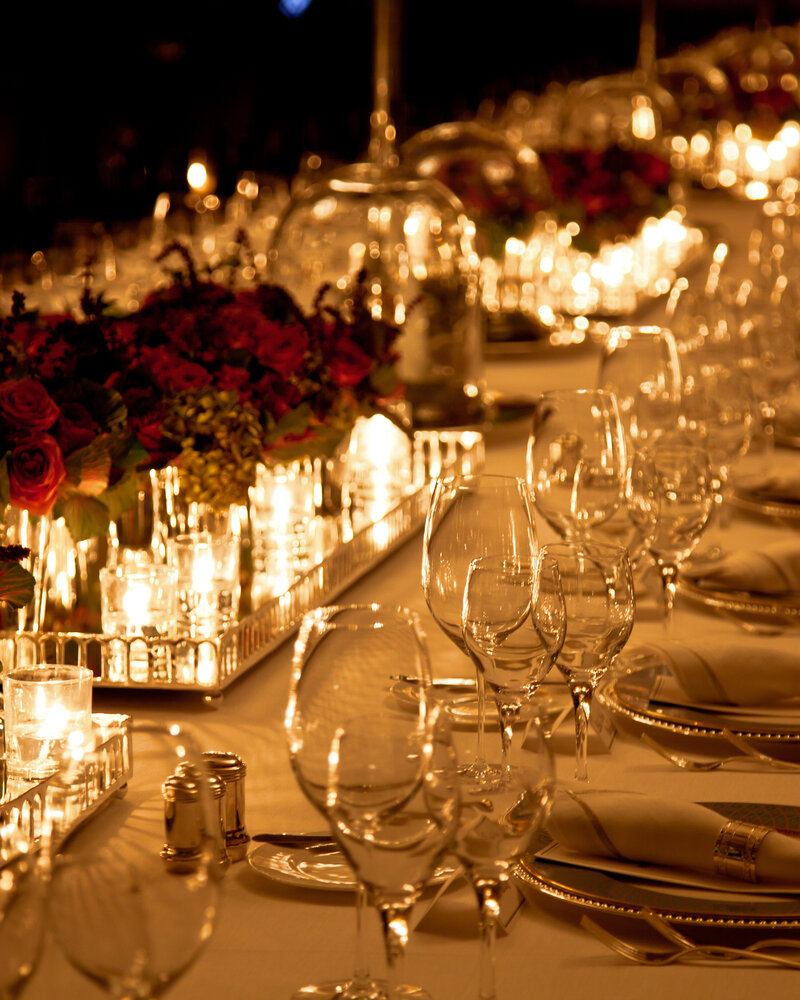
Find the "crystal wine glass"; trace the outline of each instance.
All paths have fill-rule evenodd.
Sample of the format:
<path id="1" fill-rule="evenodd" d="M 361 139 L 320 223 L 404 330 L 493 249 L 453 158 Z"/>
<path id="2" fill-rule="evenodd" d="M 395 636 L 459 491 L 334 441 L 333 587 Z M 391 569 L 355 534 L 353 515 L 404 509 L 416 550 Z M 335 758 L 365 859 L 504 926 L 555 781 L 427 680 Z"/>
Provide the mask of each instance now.
<path id="1" fill-rule="evenodd" d="M 446 716 L 435 708 L 421 731 L 413 714 L 379 712 L 351 717 L 338 728 L 331 748 L 327 805 L 332 832 L 380 915 L 389 974 L 387 995 L 390 1000 L 400 997 L 427 1000 L 429 994 L 422 989 L 403 982 L 403 961 L 409 933 L 408 920 L 413 907 L 432 878 L 453 840 L 459 815 L 459 794 L 456 757 Z"/>
<path id="2" fill-rule="evenodd" d="M 373 718 L 394 702 L 393 692 L 399 675 L 410 680 L 417 695 L 416 712 L 405 712 L 404 721 L 410 733 L 422 734 L 432 702 L 431 672 L 425 638 L 417 615 L 412 611 L 373 604 L 321 607 L 305 613 L 295 645 L 285 725 L 291 765 L 301 790 L 326 819 L 331 819 L 327 798 L 330 748 L 343 722 L 352 717 Z M 357 933 L 356 967 L 351 977 L 303 987 L 294 996 L 322 998 L 370 998 L 383 995 L 385 984 L 374 980 L 367 969 L 361 939 L 361 926 L 367 900 L 365 886 L 358 878 L 356 903 Z"/>
<path id="3" fill-rule="evenodd" d="M 47 878 L 46 867 L 40 863 L 41 853 L 37 851 L 35 841 L 24 828 L 9 819 L 0 824 L 0 999 L 11 1000 L 18 996 L 35 967 L 40 954 L 45 922 Z"/>
<path id="4" fill-rule="evenodd" d="M 557 561 L 566 611 L 566 636 L 555 664 L 567 680 L 574 706 L 576 738 L 576 762 L 575 779 L 587 782 L 588 731 L 593 693 L 598 683 L 629 638 L 633 625 L 635 602 L 631 566 L 627 550 L 621 546 L 564 542 L 544 546 L 541 551 Z"/>
<path id="5" fill-rule="evenodd" d="M 687 444 L 685 439 L 669 436 L 655 441 L 635 454 L 631 464 L 627 486 L 629 514 L 638 525 L 659 570 L 663 589 L 665 629 L 671 631 L 678 573 L 682 564 L 695 547 L 709 520 L 714 502 L 713 478 L 705 449 Z"/>
<path id="6" fill-rule="evenodd" d="M 502 761 L 499 740 L 487 748 L 487 755 L 482 768 L 459 767 L 461 813 L 453 849 L 464 867 L 478 898 L 481 951 L 478 997 L 495 998 L 495 940 L 502 893 L 518 860 L 529 848 L 547 816 L 554 788 L 554 766 L 551 749 L 541 727 L 531 729 L 524 754 L 520 754 L 517 761 L 507 764 Z"/>
<path id="7" fill-rule="evenodd" d="M 534 695 L 555 661 L 564 641 L 566 626 L 565 608 L 556 561 L 540 553 L 534 561 L 487 556 L 473 561 L 470 566 L 464 595 L 463 616 L 463 636 L 468 651 L 494 696 L 499 715 L 504 764 L 510 764 L 514 728 L 532 709 L 535 715 Z"/>
<path id="8" fill-rule="evenodd" d="M 623 326 L 612 328 L 603 340 L 597 386 L 615 394 L 628 446 L 636 447 L 677 422 L 681 393 L 681 370 L 676 342 L 670 330 L 659 326 Z"/>
<path id="9" fill-rule="evenodd" d="M 427 604 L 438 625 L 465 655 L 469 655 L 462 629 L 464 591 L 471 561 L 482 556 L 494 555 L 531 563 L 537 550 L 536 531 L 528 491 L 522 478 L 479 474 L 436 480 L 424 530 L 422 569 L 422 587 Z M 478 727 L 476 761 L 478 767 L 481 759 L 485 721 L 485 678 L 482 670 L 476 670 Z"/>
<path id="10" fill-rule="evenodd" d="M 605 389 L 578 389 L 546 391 L 539 397 L 527 446 L 527 476 L 536 509 L 561 536 L 570 540 L 589 538 L 593 529 L 613 516 L 623 499 L 626 456 L 624 437 L 616 397 Z"/>
<path id="11" fill-rule="evenodd" d="M 85 830 L 64 843 L 78 804 L 91 788 L 103 787 L 111 763 L 104 748 L 69 750 L 48 789 L 48 839 L 52 855 L 50 921 L 56 940 L 71 964 L 91 979 L 98 981 L 118 1000 L 157 996 L 193 963 L 211 935 L 215 921 L 221 877 L 227 862 L 218 801 L 214 798 L 214 781 L 191 734 L 178 725 L 133 721 L 133 814 L 112 838 L 97 846 Z M 178 822 L 186 841 L 178 851 L 168 837 L 173 822 L 177 822 L 163 796 L 163 784 L 177 779 L 182 787 L 182 806 L 190 811 Z"/>

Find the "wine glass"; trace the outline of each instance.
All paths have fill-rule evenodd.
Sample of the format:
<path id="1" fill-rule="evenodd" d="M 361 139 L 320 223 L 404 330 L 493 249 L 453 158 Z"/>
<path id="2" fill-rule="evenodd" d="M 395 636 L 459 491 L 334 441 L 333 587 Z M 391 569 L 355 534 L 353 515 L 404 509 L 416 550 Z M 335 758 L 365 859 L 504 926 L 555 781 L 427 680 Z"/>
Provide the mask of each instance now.
<path id="1" fill-rule="evenodd" d="M 502 894 L 518 860 L 529 848 L 547 816 L 554 789 L 555 773 L 551 749 L 542 727 L 531 729 L 524 754 L 518 755 L 518 760 L 509 764 L 502 761 L 499 741 L 487 748 L 487 756 L 481 768 L 459 767 L 461 801 L 460 819 L 452 849 L 463 865 L 477 896 L 481 945 L 478 997 L 495 998 L 495 941 Z"/>
<path id="2" fill-rule="evenodd" d="M 616 397 L 627 445 L 635 447 L 677 423 L 681 392 L 681 369 L 675 337 L 668 328 L 657 326 L 622 326 L 611 328 L 603 339 L 597 386 L 613 393 Z"/>
<path id="3" fill-rule="evenodd" d="M 494 696 L 499 716 L 504 765 L 510 764 L 514 728 L 533 705 L 534 695 L 555 661 L 564 641 L 566 622 L 564 603 L 556 561 L 539 553 L 535 561 L 498 557 L 485 557 L 473 561 L 469 568 L 463 606 L 463 633 L 467 650 Z"/>
<path id="4" fill-rule="evenodd" d="M 40 863 L 41 853 L 37 851 L 35 842 L 28 832 L 9 819 L 0 824 L 0 999 L 11 1000 L 18 995 L 37 964 L 41 950 L 45 921 L 47 880 L 46 867 Z"/>
<path id="5" fill-rule="evenodd" d="M 46 839 L 52 857 L 50 923 L 57 941 L 69 961 L 86 976 L 103 984 L 111 996 L 124 1000 L 157 996 L 193 963 L 213 931 L 222 873 L 228 863 L 219 807 L 220 782 L 209 773 L 195 739 L 182 726 L 133 721 L 132 730 L 135 770 L 131 783 L 134 794 L 133 816 L 109 839 L 93 844 L 89 829 L 80 832 L 69 845 L 63 841 L 88 790 L 103 787 L 111 764 L 107 747 L 67 749 L 62 765 L 48 787 L 48 819 Z M 166 799 L 165 788 L 180 785 L 180 799 Z M 172 842 L 179 831 L 181 844 Z"/>
<path id="6" fill-rule="evenodd" d="M 550 390 L 539 396 L 527 445 L 527 477 L 536 509 L 561 536 L 569 540 L 588 539 L 593 529 L 613 516 L 623 499 L 626 453 L 623 432 L 616 397 L 605 389 Z"/>
<path id="7" fill-rule="evenodd" d="M 432 701 L 431 673 L 425 637 L 417 615 L 409 610 L 370 604 L 321 607 L 305 613 L 295 644 L 285 726 L 292 768 L 301 790 L 326 819 L 330 818 L 327 796 L 329 777 L 329 756 L 333 742 L 344 721 L 352 717 L 373 718 L 395 704 L 393 692 L 400 676 L 417 692 L 416 712 L 406 712 L 403 720 L 409 732 L 422 733 Z M 357 926 L 356 968 L 350 977 L 302 987 L 294 996 L 322 998 L 370 998 L 384 994 L 386 984 L 373 980 L 366 965 L 360 929 L 367 902 L 365 885 L 357 878 L 356 910 Z"/>
<path id="8" fill-rule="evenodd" d="M 482 556 L 495 555 L 532 562 L 537 549 L 536 531 L 527 487 L 520 477 L 475 474 L 442 479 L 435 482 L 424 531 L 422 569 L 422 586 L 427 605 L 438 625 L 465 655 L 469 655 L 462 629 L 464 591 L 471 561 Z M 476 669 L 477 701 L 477 740 L 476 767 L 481 761 L 485 721 L 485 678 L 482 671 Z"/>
<path id="9" fill-rule="evenodd" d="M 573 701 L 576 733 L 576 762 L 575 779 L 587 782 L 588 730 L 594 689 L 628 639 L 632 630 L 635 605 L 633 579 L 628 553 L 623 546 L 561 542 L 543 546 L 541 551 L 557 561 L 566 611 L 566 636 L 555 663 L 567 681 Z"/>
<path id="10" fill-rule="evenodd" d="M 629 514 L 639 526 L 659 570 L 663 590 L 665 630 L 671 631 L 678 575 L 681 565 L 696 546 L 709 520 L 714 502 L 713 478 L 705 449 L 689 444 L 683 437 L 669 436 L 654 441 L 634 455 L 628 477 L 627 496 Z"/>
<path id="11" fill-rule="evenodd" d="M 411 713 L 382 713 L 352 716 L 339 727 L 331 747 L 327 806 L 332 832 L 380 915 L 388 969 L 387 998 L 403 997 L 424 1000 L 430 995 L 420 988 L 402 982 L 403 961 L 409 933 L 408 921 L 413 907 L 430 881 L 453 840 L 459 815 L 459 793 L 455 752 L 446 716 L 435 708 L 422 731 Z"/>

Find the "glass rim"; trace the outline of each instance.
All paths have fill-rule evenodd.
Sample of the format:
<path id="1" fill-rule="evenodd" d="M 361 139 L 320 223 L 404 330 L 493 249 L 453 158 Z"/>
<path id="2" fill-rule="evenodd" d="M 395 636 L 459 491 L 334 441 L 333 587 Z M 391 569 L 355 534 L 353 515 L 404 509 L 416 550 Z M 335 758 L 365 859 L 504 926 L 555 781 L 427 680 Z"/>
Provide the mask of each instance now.
<path id="1" fill-rule="evenodd" d="M 15 667 L 3 673 L 3 682 L 11 681 L 16 684 L 65 684 L 72 685 L 79 684 L 94 678 L 93 672 L 87 667 L 64 664 L 37 663 L 32 665 Z M 27 673 L 33 676 L 19 676 Z M 47 674 L 51 676 L 42 676 Z"/>

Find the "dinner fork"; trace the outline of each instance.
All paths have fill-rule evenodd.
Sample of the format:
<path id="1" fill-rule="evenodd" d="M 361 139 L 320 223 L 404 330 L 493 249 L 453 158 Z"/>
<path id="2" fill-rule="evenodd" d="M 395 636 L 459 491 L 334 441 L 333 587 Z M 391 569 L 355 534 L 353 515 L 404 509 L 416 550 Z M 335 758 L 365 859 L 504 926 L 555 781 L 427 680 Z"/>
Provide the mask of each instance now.
<path id="1" fill-rule="evenodd" d="M 745 959 L 760 961 L 779 966 L 800 969 L 800 959 L 774 954 L 767 949 L 794 949 L 800 951 L 800 940 L 778 938 L 764 939 L 741 948 L 726 945 L 698 944 L 680 934 L 645 907 L 637 912 L 653 927 L 675 946 L 670 950 L 645 947 L 619 937 L 586 916 L 581 917 L 580 925 L 616 953 L 640 964 L 662 966 L 693 959 L 722 963 Z M 665 924 L 669 932 L 665 933 Z"/>
<path id="2" fill-rule="evenodd" d="M 643 743 L 658 753 L 665 759 L 682 769 L 697 772 L 707 772 L 716 770 L 730 763 L 739 763 L 753 761 L 780 770 L 795 771 L 800 769 L 800 763 L 787 761 L 764 754 L 753 747 L 743 738 L 723 727 L 719 735 L 742 752 L 723 757 L 707 760 L 694 759 L 669 750 L 646 733 L 641 734 L 640 738 Z"/>

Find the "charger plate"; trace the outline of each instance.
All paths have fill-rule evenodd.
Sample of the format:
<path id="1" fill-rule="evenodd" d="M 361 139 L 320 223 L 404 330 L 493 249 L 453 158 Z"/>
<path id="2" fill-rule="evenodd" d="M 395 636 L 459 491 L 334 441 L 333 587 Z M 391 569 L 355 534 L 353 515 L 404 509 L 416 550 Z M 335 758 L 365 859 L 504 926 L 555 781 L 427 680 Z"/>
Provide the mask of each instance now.
<path id="1" fill-rule="evenodd" d="M 780 928 L 786 930 L 800 930 L 800 885 L 797 895 L 770 895 L 767 889 L 764 893 L 722 892 L 688 886 L 671 887 L 648 881 L 646 866 L 641 866 L 642 879 L 633 879 L 601 870 L 536 858 L 536 852 L 529 852 L 521 861 L 514 874 L 524 889 L 533 889 L 549 897 L 580 907 L 616 915 L 636 917 L 645 907 L 672 921 L 701 926 L 750 929 Z M 786 805 L 722 802 L 703 803 L 728 818 L 775 827 L 783 832 L 800 836 L 800 808 Z M 544 832 L 535 850 L 541 851 L 553 841 Z"/>
<path id="2" fill-rule="evenodd" d="M 685 577 L 678 580 L 678 591 L 686 598 L 696 603 L 736 614 L 772 619 L 796 619 L 800 625 L 800 592 L 794 592 L 784 595 L 777 595 L 700 586 Z"/>
<path id="3" fill-rule="evenodd" d="M 646 730 L 653 728 L 678 735 L 705 738 L 724 739 L 723 729 L 751 741 L 800 748 L 800 716 L 787 711 L 786 718 L 770 719 L 724 711 L 724 706 L 708 708 L 682 706 L 658 701 L 655 697 L 662 677 L 668 674 L 668 668 L 659 662 L 608 677 L 598 688 L 595 697 L 618 717 L 634 727 Z"/>
<path id="4" fill-rule="evenodd" d="M 728 501 L 744 513 L 783 521 L 796 522 L 800 527 L 800 498 L 796 501 L 782 500 L 770 498 L 760 495 L 756 492 L 743 489 L 736 489 Z"/>

